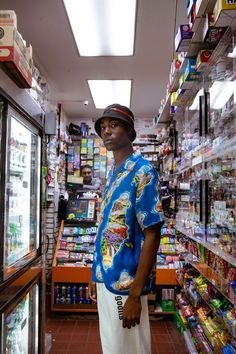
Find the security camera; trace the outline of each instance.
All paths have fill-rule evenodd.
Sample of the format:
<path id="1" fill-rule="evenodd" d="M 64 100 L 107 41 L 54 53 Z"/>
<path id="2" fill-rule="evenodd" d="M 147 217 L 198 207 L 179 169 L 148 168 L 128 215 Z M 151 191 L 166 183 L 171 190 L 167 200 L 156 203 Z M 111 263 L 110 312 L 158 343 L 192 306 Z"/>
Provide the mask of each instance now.
<path id="1" fill-rule="evenodd" d="M 88 106 L 89 102 L 88 100 L 84 100 L 83 103 L 84 106 Z"/>

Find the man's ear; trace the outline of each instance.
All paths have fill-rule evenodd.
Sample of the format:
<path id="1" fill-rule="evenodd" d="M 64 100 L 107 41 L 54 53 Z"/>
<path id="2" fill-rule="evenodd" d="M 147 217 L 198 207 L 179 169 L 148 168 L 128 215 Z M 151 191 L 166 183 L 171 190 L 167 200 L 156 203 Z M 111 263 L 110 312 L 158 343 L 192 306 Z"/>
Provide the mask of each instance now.
<path id="1" fill-rule="evenodd" d="M 128 134 L 130 138 L 131 139 L 132 139 L 133 129 L 132 127 L 128 126 Z"/>

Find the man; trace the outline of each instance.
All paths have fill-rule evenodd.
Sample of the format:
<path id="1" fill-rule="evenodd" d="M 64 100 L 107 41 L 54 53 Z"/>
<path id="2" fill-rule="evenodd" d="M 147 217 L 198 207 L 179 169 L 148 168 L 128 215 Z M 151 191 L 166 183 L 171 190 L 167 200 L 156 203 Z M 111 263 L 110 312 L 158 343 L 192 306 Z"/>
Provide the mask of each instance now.
<path id="1" fill-rule="evenodd" d="M 99 179 L 95 178 L 92 178 L 92 167 L 89 165 L 85 165 L 81 167 L 81 177 L 83 177 L 83 184 L 82 189 L 87 190 L 95 191 L 99 190 L 100 186 L 100 182 Z"/>
<path id="2" fill-rule="evenodd" d="M 98 284 L 91 283 L 89 289 L 91 298 L 97 297 L 101 342 L 104 354 L 151 354 L 150 328 L 146 293 L 148 293 L 150 276 L 160 241 L 160 230 L 162 222 L 157 209 L 158 201 L 158 177 L 154 167 L 138 153 L 134 153 L 132 143 L 136 137 L 133 114 L 127 107 L 116 104 L 107 107 L 100 118 L 95 123 L 95 130 L 102 139 L 107 150 L 112 151 L 114 156 L 114 163 L 109 175 L 107 183 L 104 190 L 95 249 L 92 280 Z"/>

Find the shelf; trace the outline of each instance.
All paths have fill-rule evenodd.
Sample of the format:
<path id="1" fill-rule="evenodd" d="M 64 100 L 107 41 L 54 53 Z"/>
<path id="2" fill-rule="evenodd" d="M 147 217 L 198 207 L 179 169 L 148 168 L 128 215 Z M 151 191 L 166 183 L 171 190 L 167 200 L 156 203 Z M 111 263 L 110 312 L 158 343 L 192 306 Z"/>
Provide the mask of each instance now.
<path id="1" fill-rule="evenodd" d="M 84 312 L 97 313 L 97 305 L 95 304 L 53 304 L 51 309 L 54 311 L 67 312 Z"/>
<path id="2" fill-rule="evenodd" d="M 181 75 L 181 74 L 183 71 L 183 63 L 182 63 L 179 69 L 174 72 L 173 78 L 169 89 L 170 93 L 175 92 L 178 90 L 179 86 L 179 79 Z"/>
<path id="3" fill-rule="evenodd" d="M 206 152 L 203 156 L 203 162 L 209 162 L 213 160 L 217 159 L 228 154 L 235 153 L 236 137 L 235 135 L 234 137 L 225 142 L 222 146 L 221 144 L 220 146 L 213 149 L 212 148 L 211 155 L 209 152 Z M 210 156 L 208 155 L 210 154 Z"/>
<path id="4" fill-rule="evenodd" d="M 199 273 L 203 275 L 220 293 L 235 307 L 236 303 L 235 305 L 234 303 L 223 290 L 221 290 L 217 284 L 218 282 L 221 283 L 226 279 L 221 278 L 214 270 L 209 267 L 204 263 L 189 261 L 187 262 L 193 266 L 193 267 L 199 271 Z"/>
<path id="5" fill-rule="evenodd" d="M 74 219 L 68 220 L 70 219 L 67 219 L 63 222 L 65 222 L 64 226 L 67 227 L 65 226 L 70 226 L 75 225 L 75 226 L 83 224 L 87 224 L 90 223 L 95 224 L 98 222 L 95 220 L 90 220 L 84 219 L 78 220 Z"/>
<path id="6" fill-rule="evenodd" d="M 171 107 L 170 100 L 170 95 L 171 97 L 170 93 L 167 98 L 166 102 L 161 113 L 160 114 L 159 118 L 156 124 L 156 126 L 161 123 L 165 123 L 167 124 L 170 120 L 171 116 L 170 111 L 170 105 Z"/>
<path id="7" fill-rule="evenodd" d="M 156 271 L 156 277 L 155 284 L 158 285 L 178 285 L 178 282 L 176 278 L 176 269 L 162 268 L 157 268 Z"/>
<path id="8" fill-rule="evenodd" d="M 193 236 L 187 233 L 184 229 L 180 227 L 175 225 L 174 228 L 185 236 L 199 243 L 206 248 L 211 251 L 215 254 L 229 263 L 235 267 L 236 267 L 236 257 L 233 256 L 221 250 L 216 246 L 215 247 L 212 243 L 205 241 L 199 237 Z"/>
<path id="9" fill-rule="evenodd" d="M 210 306 L 209 302 L 204 299 L 202 295 L 199 291 L 197 287 L 196 288 L 196 289 L 198 293 L 201 297 L 201 298 L 205 305 L 207 305 L 211 310 L 214 315 L 215 316 L 216 316 L 218 320 L 221 324 L 225 326 L 226 323 L 225 322 L 223 318 L 217 313 L 217 309 L 215 309 L 211 304 Z M 236 335 L 230 332 L 228 328 L 224 328 L 228 331 L 229 335 L 236 339 Z"/>
<path id="10" fill-rule="evenodd" d="M 193 341 L 191 333 L 189 330 L 185 330 L 183 333 L 183 334 L 185 341 L 187 347 L 189 351 L 189 353 L 194 354 L 198 354 L 198 352 L 195 347 L 193 343 Z"/>

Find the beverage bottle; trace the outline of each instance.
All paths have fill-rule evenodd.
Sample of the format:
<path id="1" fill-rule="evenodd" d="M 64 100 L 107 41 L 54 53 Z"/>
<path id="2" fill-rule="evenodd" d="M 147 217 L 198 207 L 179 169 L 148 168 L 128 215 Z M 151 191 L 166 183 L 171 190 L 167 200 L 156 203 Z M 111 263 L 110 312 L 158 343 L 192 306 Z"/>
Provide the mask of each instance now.
<path id="1" fill-rule="evenodd" d="M 55 298 L 55 304 L 60 304 L 61 300 L 60 302 L 60 294 L 58 293 Z"/>
<path id="2" fill-rule="evenodd" d="M 66 301 L 67 291 L 67 287 L 66 285 L 62 285 L 62 289 L 60 299 L 60 303 L 64 304 Z"/>
<path id="3" fill-rule="evenodd" d="M 66 285 L 62 285 L 62 288 L 61 295 L 65 297 L 66 295 L 67 290 L 67 286 Z"/>
<path id="4" fill-rule="evenodd" d="M 83 302 L 83 287 L 81 286 L 79 286 L 78 293 L 79 303 L 82 304 Z"/>
<path id="5" fill-rule="evenodd" d="M 75 285 L 73 285 L 72 290 L 72 302 L 73 304 L 77 304 L 78 300 L 77 293 L 77 286 Z"/>
<path id="6" fill-rule="evenodd" d="M 54 289 L 54 295 L 55 301 L 56 303 L 56 299 L 59 298 L 60 298 L 61 290 L 61 285 L 57 284 Z"/>
<path id="7" fill-rule="evenodd" d="M 72 300 L 71 302 L 71 287 L 69 284 L 67 287 L 67 294 L 65 302 L 68 304 L 71 304 Z"/>

